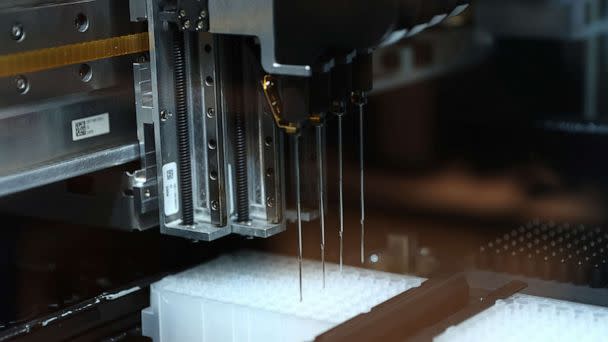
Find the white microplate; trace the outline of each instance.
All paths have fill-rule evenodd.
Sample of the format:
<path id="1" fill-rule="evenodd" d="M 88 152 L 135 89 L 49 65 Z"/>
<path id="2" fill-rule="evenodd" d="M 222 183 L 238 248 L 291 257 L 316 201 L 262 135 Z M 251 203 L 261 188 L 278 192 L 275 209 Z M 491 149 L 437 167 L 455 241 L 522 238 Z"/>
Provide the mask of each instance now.
<path id="1" fill-rule="evenodd" d="M 241 252 L 236 254 L 226 255 L 181 273 L 164 278 L 151 286 L 151 306 L 142 311 L 142 334 L 153 338 L 155 342 L 180 341 L 282 341 L 310 341 L 323 332 L 359 314 L 368 312 L 375 306 L 405 291 L 421 285 L 425 279 L 345 266 L 341 274 L 336 264 L 326 264 L 326 288 L 322 288 L 322 272 L 320 262 L 305 261 L 303 268 L 303 302 L 299 301 L 297 258 L 293 258 L 254 252 Z"/>
<path id="2" fill-rule="evenodd" d="M 455 326 L 449 328 L 443 333 L 435 338 L 434 342 L 452 342 L 499 341 L 503 342 L 514 341 L 545 341 L 549 342 L 568 341 L 584 342 L 589 341 L 608 341 L 608 308 L 587 305 L 520 294 L 517 294 L 505 300 L 500 300 L 492 307 Z"/>

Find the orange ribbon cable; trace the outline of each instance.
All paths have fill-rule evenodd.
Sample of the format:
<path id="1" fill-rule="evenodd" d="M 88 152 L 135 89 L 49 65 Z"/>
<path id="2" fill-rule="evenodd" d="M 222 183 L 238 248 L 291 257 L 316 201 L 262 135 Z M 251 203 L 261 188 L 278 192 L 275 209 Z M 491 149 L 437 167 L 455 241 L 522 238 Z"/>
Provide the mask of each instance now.
<path id="1" fill-rule="evenodd" d="M 114 57 L 144 52 L 149 50 L 148 36 L 147 32 L 139 33 L 61 46 L 5 55 L 0 56 L 0 77 L 16 76 L 22 74 L 35 72 L 69 65 L 82 63 Z"/>

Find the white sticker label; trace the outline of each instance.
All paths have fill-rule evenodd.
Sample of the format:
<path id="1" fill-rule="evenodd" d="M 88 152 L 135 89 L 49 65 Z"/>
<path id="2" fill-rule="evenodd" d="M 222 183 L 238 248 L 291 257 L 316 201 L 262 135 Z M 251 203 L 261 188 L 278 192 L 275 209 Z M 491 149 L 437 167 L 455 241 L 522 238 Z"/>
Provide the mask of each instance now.
<path id="1" fill-rule="evenodd" d="M 166 164 L 162 167 L 163 181 L 164 209 L 165 216 L 169 216 L 178 213 L 179 209 L 178 194 L 177 167 L 176 163 L 175 162 Z"/>
<path id="2" fill-rule="evenodd" d="M 109 113 L 105 113 L 97 115 L 88 117 L 75 120 L 72 121 L 72 137 L 73 141 L 77 141 L 89 138 L 106 134 L 110 132 L 110 126 Z"/>

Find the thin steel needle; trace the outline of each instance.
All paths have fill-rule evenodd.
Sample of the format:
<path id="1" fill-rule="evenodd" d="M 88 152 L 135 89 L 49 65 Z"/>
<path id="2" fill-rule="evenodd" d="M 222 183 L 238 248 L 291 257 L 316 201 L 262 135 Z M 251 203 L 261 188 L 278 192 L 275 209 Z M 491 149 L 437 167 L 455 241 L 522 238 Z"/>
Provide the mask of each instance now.
<path id="1" fill-rule="evenodd" d="M 299 134 L 293 135 L 294 161 L 294 168 L 296 184 L 296 205 L 297 213 L 298 235 L 298 253 L 299 275 L 299 293 L 300 303 L 303 299 L 302 292 L 302 233 L 301 208 L 300 170 L 299 151 Z"/>
<path id="2" fill-rule="evenodd" d="M 364 105 L 360 103 L 359 108 L 359 139 L 360 143 L 359 147 L 360 167 L 360 196 L 361 216 L 360 220 L 361 228 L 361 246 L 360 244 L 361 252 L 360 256 L 362 265 L 365 261 L 365 202 L 364 179 L 364 116 Z"/>
<path id="3" fill-rule="evenodd" d="M 343 269 L 343 242 L 344 228 L 343 205 L 343 158 L 342 151 L 343 147 L 342 130 L 342 115 L 338 115 L 338 152 L 339 174 L 339 225 L 340 223 L 339 232 L 339 261 L 340 273 Z"/>
<path id="4" fill-rule="evenodd" d="M 325 222 L 325 186 L 324 163 L 323 147 L 324 126 L 319 124 L 316 128 L 317 160 L 318 158 L 319 186 L 319 207 L 321 231 L 321 243 L 320 247 L 321 251 L 322 273 L 322 285 L 325 289 Z"/>

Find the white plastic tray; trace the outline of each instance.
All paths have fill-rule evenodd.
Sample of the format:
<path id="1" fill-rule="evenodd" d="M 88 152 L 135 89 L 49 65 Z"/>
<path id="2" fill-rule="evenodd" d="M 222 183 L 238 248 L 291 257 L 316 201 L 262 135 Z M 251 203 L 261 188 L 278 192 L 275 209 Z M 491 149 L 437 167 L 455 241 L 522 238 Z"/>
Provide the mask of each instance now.
<path id="1" fill-rule="evenodd" d="M 512 341 L 545 341 L 549 342 L 570 341 L 578 342 L 595 341 L 608 341 L 608 308 L 575 303 L 520 294 L 517 294 L 505 300 L 499 300 L 495 305 L 458 325 L 448 328 L 445 332 L 434 339 L 435 342 L 458 342 L 495 341 L 507 342 Z"/>
<path id="2" fill-rule="evenodd" d="M 328 264 L 326 270 L 326 285 L 323 289 L 321 266 L 319 262 L 305 261 L 303 272 L 303 301 L 299 302 L 297 259 L 252 252 L 242 252 L 224 256 L 179 274 L 167 277 L 151 286 L 151 306 L 142 311 L 142 329 L 145 336 L 152 337 L 155 342 L 192 341 L 212 342 L 217 341 L 311 341 L 319 334 L 359 314 L 367 312 L 377 305 L 411 288 L 419 286 L 425 279 L 345 266 L 341 274 L 336 264 Z"/>

